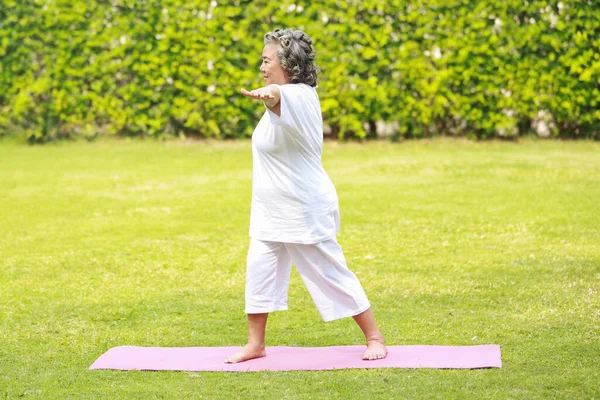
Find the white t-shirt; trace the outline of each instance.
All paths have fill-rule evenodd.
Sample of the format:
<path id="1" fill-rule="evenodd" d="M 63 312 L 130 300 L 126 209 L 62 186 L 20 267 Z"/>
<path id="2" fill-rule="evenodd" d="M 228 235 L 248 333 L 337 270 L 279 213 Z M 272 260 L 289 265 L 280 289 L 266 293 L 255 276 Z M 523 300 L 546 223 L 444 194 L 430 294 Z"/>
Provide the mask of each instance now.
<path id="1" fill-rule="evenodd" d="M 319 99 L 315 88 L 305 84 L 287 84 L 279 86 L 281 95 L 280 116 L 267 109 L 254 131 L 252 138 L 253 163 L 252 196 L 250 227 L 250 236 L 254 239 L 265 241 L 312 244 L 335 237 L 339 230 L 339 208 L 337 194 L 333 184 L 322 166 L 323 126 Z"/>

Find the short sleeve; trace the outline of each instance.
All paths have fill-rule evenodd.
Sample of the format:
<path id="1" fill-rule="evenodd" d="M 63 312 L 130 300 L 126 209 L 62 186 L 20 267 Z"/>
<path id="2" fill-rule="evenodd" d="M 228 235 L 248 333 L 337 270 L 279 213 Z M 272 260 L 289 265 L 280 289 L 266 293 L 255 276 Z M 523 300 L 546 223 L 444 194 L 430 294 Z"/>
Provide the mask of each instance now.
<path id="1" fill-rule="evenodd" d="M 280 97 L 280 117 L 266 106 L 269 115 L 270 121 L 273 125 L 294 127 L 295 128 L 299 128 L 301 121 L 309 117 L 309 111 L 307 95 L 304 91 L 300 84 L 288 84 L 284 85 L 279 85 Z"/>

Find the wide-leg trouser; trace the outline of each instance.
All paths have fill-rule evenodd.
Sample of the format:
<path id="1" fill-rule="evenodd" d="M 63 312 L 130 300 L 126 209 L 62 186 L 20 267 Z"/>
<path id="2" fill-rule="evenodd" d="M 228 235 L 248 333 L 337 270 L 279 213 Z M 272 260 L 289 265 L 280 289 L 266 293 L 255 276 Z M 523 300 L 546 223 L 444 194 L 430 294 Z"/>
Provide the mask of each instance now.
<path id="1" fill-rule="evenodd" d="M 273 242 L 251 239 L 247 258 L 245 312 L 249 314 L 267 313 L 288 309 L 288 290 L 292 265 L 294 263 L 314 302 L 324 321 L 330 321 L 359 314 L 367 310 L 371 305 L 357 277 L 348 269 L 341 246 L 333 238 L 316 244 L 304 244 Z"/>

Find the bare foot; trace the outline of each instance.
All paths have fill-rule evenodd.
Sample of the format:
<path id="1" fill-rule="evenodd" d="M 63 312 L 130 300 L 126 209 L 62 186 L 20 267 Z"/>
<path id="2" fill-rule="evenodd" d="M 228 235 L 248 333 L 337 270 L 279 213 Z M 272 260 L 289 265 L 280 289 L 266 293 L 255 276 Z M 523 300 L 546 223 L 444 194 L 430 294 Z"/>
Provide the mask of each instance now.
<path id="1" fill-rule="evenodd" d="M 377 339 L 367 340 L 367 349 L 363 355 L 362 360 L 373 360 L 382 359 L 386 357 L 387 353 L 387 348 L 382 337 Z"/>
<path id="2" fill-rule="evenodd" d="M 247 344 L 238 352 L 233 355 L 226 358 L 225 363 L 231 364 L 236 363 L 243 362 L 251 359 L 265 357 L 266 355 L 266 351 L 264 346 L 259 346 Z"/>

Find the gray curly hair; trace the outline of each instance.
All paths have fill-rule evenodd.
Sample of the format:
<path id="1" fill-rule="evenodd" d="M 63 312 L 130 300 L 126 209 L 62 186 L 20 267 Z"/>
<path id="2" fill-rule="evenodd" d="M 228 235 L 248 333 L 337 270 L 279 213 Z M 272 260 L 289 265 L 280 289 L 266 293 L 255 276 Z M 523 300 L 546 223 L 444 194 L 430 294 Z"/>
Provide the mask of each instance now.
<path id="1" fill-rule="evenodd" d="M 307 34 L 300 30 L 288 29 L 277 29 L 264 35 L 264 44 L 274 44 L 278 45 L 278 49 L 276 53 L 281 66 L 291 83 L 304 83 L 313 87 L 317 87 L 317 75 L 319 70 L 315 62 L 316 53 L 312 45 L 313 41 Z"/>

